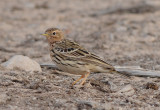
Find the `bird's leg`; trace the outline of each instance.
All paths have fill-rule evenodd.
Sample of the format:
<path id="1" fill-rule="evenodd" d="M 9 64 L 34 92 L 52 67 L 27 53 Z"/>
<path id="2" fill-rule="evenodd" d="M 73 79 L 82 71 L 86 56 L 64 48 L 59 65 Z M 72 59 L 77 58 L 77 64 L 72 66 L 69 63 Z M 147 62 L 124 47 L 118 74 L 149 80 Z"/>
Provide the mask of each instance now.
<path id="1" fill-rule="evenodd" d="M 81 85 L 83 85 L 90 73 L 89 71 L 87 74 L 85 74 L 84 78 L 80 84 Z"/>
<path id="2" fill-rule="evenodd" d="M 74 85 L 80 80 L 85 77 L 84 73 L 83 75 L 80 75 L 82 76 L 71 84 Z"/>

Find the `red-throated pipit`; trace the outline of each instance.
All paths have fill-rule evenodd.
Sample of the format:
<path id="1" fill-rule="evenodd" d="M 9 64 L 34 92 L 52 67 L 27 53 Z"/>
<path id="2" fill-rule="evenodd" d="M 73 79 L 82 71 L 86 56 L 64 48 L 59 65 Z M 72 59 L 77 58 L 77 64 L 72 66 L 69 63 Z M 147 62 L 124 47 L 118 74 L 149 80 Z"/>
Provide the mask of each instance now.
<path id="1" fill-rule="evenodd" d="M 72 83 L 75 84 L 83 78 L 82 83 L 81 81 L 80 85 L 83 85 L 87 78 L 91 72 L 110 72 L 115 71 L 114 67 L 107 63 L 99 57 L 88 51 L 84 48 L 78 44 L 73 41 L 66 39 L 63 32 L 60 29 L 56 28 L 50 28 L 45 31 L 45 34 L 41 34 L 45 36 L 46 36 L 50 46 L 50 54 L 52 59 L 60 70 L 62 70 L 62 71 L 77 75 L 81 75 L 81 77 Z"/>

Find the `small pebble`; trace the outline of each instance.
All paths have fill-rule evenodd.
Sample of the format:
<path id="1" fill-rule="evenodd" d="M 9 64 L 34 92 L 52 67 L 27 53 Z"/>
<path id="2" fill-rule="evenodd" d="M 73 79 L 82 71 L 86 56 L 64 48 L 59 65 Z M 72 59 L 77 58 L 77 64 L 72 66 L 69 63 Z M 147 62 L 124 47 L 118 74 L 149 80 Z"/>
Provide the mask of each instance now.
<path id="1" fill-rule="evenodd" d="M 147 89 L 151 89 L 158 90 L 159 88 L 157 84 L 155 83 L 147 83 L 145 88 Z"/>

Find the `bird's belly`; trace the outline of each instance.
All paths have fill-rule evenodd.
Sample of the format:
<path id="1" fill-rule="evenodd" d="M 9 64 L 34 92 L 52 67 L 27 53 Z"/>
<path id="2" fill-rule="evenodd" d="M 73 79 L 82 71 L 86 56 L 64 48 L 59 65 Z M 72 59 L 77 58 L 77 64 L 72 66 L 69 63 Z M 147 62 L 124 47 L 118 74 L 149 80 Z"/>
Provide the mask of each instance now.
<path id="1" fill-rule="evenodd" d="M 105 73 L 110 71 L 110 70 L 102 68 L 102 67 L 95 65 L 78 65 L 78 66 L 75 64 L 71 66 L 71 64 L 69 63 L 65 65 L 61 64 L 57 64 L 58 68 L 63 71 L 66 72 L 77 75 L 87 74 L 85 73 L 90 72 L 105 72 Z"/>
<path id="2" fill-rule="evenodd" d="M 76 62 L 68 61 L 64 61 L 60 63 L 57 63 L 55 62 L 58 68 L 63 71 L 66 72 L 77 75 L 87 74 L 85 73 L 89 72 L 89 69 L 86 68 L 85 65 L 77 65 L 77 63 Z"/>
<path id="3" fill-rule="evenodd" d="M 100 66 L 96 65 L 89 64 L 91 65 L 87 65 L 87 68 L 92 72 L 99 72 L 97 73 L 101 72 L 105 72 L 104 73 L 111 71 L 108 69 L 106 69 Z"/>

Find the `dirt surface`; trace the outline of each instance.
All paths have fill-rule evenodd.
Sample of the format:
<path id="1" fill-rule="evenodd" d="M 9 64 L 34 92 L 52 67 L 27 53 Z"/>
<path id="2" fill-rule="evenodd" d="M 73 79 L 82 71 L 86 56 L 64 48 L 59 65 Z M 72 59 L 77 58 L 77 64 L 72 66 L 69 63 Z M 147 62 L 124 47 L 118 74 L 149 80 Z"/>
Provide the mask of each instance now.
<path id="1" fill-rule="evenodd" d="M 99 0 L 47 0 L 0 0 L 0 64 L 6 61 L 11 57 L 18 54 L 27 56 L 35 60 L 41 64 L 51 62 L 48 49 L 48 45 L 46 39 L 40 35 L 49 27 L 57 27 L 64 30 L 68 39 L 71 39 L 79 43 L 92 52 L 103 58 L 104 60 L 113 65 L 118 65 L 122 66 L 126 65 L 135 66 L 140 66 L 143 68 L 153 70 L 160 70 L 160 51 L 159 53 L 160 45 L 160 0 Z M 140 109 L 150 110 L 152 109 L 156 110 L 160 109 L 160 79 L 156 78 L 126 77 L 116 74 L 103 73 L 91 74 L 84 86 L 80 87 L 76 86 L 72 87 L 70 84 L 80 76 L 70 76 L 59 74 L 60 72 L 53 69 L 46 68 L 42 68 L 43 72 L 26 72 L 18 69 L 10 70 L 0 67 L 0 109 L 16 110 L 29 109 L 37 110 L 56 109 L 72 109 L 70 110 L 93 109 L 100 110 L 107 109 L 126 110 L 131 109 L 135 110 Z"/>

